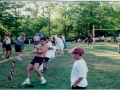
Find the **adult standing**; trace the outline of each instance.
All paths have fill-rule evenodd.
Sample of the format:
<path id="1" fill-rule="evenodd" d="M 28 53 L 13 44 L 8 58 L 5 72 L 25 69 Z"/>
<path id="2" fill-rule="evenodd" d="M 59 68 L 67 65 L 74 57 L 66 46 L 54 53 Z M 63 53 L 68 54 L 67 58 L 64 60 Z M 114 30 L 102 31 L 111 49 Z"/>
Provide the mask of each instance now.
<path id="1" fill-rule="evenodd" d="M 9 32 L 8 31 L 7 36 L 3 41 L 4 41 L 6 45 L 5 44 L 6 50 L 6 57 L 8 60 L 11 54 L 12 54 L 11 41 L 11 33 Z"/>
<path id="2" fill-rule="evenodd" d="M 22 55 L 24 48 L 25 35 L 25 34 L 26 33 L 22 32 L 21 36 L 19 36 L 15 45 L 15 51 L 18 52 L 18 56 L 19 56 L 17 59 L 21 61 L 22 61 L 21 57 L 20 59 L 20 55 Z"/>
<path id="3" fill-rule="evenodd" d="M 39 38 L 38 33 L 36 33 L 33 39 L 34 41 L 34 48 L 36 48 L 39 43 L 40 40 L 40 36 Z"/>
<path id="4" fill-rule="evenodd" d="M 44 36 L 41 30 L 40 29 L 40 33 L 37 35 L 41 38 L 44 37 Z"/>
<path id="5" fill-rule="evenodd" d="M 88 47 L 92 47 L 92 36 L 89 32 L 87 37 L 88 41 L 87 39 L 88 44 Z"/>
<path id="6" fill-rule="evenodd" d="M 2 40 L 2 58 L 4 58 L 4 54 L 6 50 L 6 46 L 5 48 L 6 45 L 4 41 L 4 40 L 7 36 L 8 35 L 4 34 L 4 38 Z"/>

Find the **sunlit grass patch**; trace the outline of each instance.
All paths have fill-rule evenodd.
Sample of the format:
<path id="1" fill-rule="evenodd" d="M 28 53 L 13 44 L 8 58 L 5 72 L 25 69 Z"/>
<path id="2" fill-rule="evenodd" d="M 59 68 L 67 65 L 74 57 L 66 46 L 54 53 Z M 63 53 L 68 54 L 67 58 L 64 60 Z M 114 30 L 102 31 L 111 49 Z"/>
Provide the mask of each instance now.
<path id="1" fill-rule="evenodd" d="M 93 48 L 85 48 L 87 47 L 87 43 L 78 43 L 70 42 L 66 44 L 68 44 L 68 48 L 67 48 L 64 56 L 62 57 L 57 57 L 53 60 L 49 62 L 49 66 L 48 70 L 44 73 L 43 74 L 47 81 L 47 84 L 45 85 L 41 85 L 39 76 L 34 72 L 36 71 L 31 71 L 31 83 L 34 84 L 35 87 L 31 89 L 70 89 L 70 77 L 71 71 L 74 61 L 72 57 L 68 52 L 70 50 L 74 47 L 77 46 L 82 46 L 85 51 L 83 57 L 85 60 L 88 66 L 89 71 L 88 74 L 87 81 L 88 79 L 88 89 L 118 89 L 120 88 L 119 84 L 120 80 L 119 81 L 120 65 L 120 55 L 117 51 L 117 43 L 95 43 L 93 44 Z M 21 57 L 23 60 L 23 62 L 18 61 L 16 60 L 14 75 L 12 81 L 8 82 L 7 83 L 7 78 L 11 67 L 12 61 L 8 61 L 0 64 L 0 85 L 13 86 L 20 86 L 23 81 L 25 80 L 26 76 L 26 72 L 25 70 L 27 66 L 31 61 L 34 57 L 34 55 L 36 54 L 32 53 L 25 56 L 21 56 Z M 30 52 L 34 49 L 32 45 L 27 44 L 26 46 L 25 44 L 25 49 L 23 54 Z M 12 57 L 17 55 L 18 54 L 14 52 L 14 46 L 12 46 L 13 48 L 13 52 Z M 6 59 L 0 59 L 0 61 L 1 61 Z M 1 90 L 4 87 L 0 87 Z M 1 48 L 0 51 L 2 50 Z"/>

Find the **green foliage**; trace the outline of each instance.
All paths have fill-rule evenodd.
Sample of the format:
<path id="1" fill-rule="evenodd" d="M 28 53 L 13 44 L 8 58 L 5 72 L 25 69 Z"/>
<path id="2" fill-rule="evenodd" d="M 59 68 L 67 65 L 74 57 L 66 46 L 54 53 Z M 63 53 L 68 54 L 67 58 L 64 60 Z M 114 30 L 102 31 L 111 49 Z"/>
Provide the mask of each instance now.
<path id="1" fill-rule="evenodd" d="M 93 26 L 94 24 L 95 28 L 106 29 L 112 29 L 120 28 L 120 24 L 119 26 L 120 20 L 120 6 L 119 2 L 95 2 L 91 1 L 87 2 L 82 1 L 72 2 L 64 2 L 66 1 L 61 2 L 57 1 L 58 2 L 42 1 L 36 1 L 38 2 L 30 1 L 20 1 L 22 2 L 14 1 L 8 1 L 10 2 L 5 1 L 1 1 L 0 4 L 0 22 L 4 28 L 13 33 L 13 37 L 15 37 L 15 38 L 19 36 L 21 32 L 25 32 L 27 36 L 27 38 L 32 38 L 34 34 L 42 30 L 45 36 L 53 36 L 58 33 L 62 33 L 66 38 L 68 37 L 81 36 L 79 35 L 86 36 L 88 32 L 91 32 L 92 33 Z M 106 34 L 106 33 L 110 34 L 114 33 L 115 34 L 120 32 L 118 31 L 96 31 L 96 35 L 100 34 L 101 35 Z M 23 12 L 24 10 L 25 14 Z"/>

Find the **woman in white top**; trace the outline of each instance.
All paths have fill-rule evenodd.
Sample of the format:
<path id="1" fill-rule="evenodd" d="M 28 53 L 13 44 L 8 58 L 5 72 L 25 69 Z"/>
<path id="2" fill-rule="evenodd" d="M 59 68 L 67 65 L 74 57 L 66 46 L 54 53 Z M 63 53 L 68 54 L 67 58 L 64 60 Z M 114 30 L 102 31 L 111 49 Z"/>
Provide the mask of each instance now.
<path id="1" fill-rule="evenodd" d="M 12 54 L 11 41 L 11 34 L 12 33 L 8 32 L 7 36 L 4 40 L 4 41 L 6 45 L 5 44 L 6 50 L 6 57 L 8 60 L 11 54 Z"/>

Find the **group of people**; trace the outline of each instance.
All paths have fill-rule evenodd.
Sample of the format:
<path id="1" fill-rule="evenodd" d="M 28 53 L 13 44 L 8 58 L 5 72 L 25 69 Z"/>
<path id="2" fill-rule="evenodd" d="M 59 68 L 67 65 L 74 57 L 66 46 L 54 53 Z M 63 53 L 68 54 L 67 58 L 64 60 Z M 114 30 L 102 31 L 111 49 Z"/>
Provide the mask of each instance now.
<path id="1" fill-rule="evenodd" d="M 34 37 L 34 48 L 35 48 L 34 50 L 35 56 L 33 60 L 31 62 L 26 69 L 26 75 L 27 73 L 26 77 L 27 75 L 26 80 L 20 85 L 29 84 L 30 84 L 30 72 L 32 69 L 40 76 L 41 84 L 45 84 L 46 82 L 45 78 L 43 77 L 42 72 L 48 68 L 49 61 L 52 59 L 54 59 L 54 57 L 58 54 L 61 56 L 65 55 L 64 54 L 64 50 L 67 46 L 67 45 L 65 46 L 64 42 L 65 44 L 64 38 L 61 37 L 63 37 L 62 34 L 57 34 L 57 38 L 51 40 L 51 38 L 49 37 L 42 37 L 42 38 L 38 37 L 38 36 L 37 32 Z M 40 40 L 38 39 L 40 38 Z"/>
<path id="2" fill-rule="evenodd" d="M 49 37 L 43 37 L 39 38 L 37 32 L 34 37 L 34 48 L 33 53 L 34 51 L 35 55 L 33 59 L 29 64 L 26 69 L 26 78 L 24 82 L 20 85 L 30 84 L 30 71 L 33 70 L 38 74 L 40 78 L 41 84 L 45 84 L 46 82 L 46 80 L 42 74 L 43 70 L 48 68 L 48 64 L 51 59 L 55 59 L 53 58 L 57 55 L 62 56 L 64 56 L 64 51 L 66 47 L 67 49 L 67 43 L 66 45 L 65 38 L 61 35 L 63 34 L 57 34 L 57 37 L 52 39 Z M 82 56 L 84 53 L 84 51 L 82 47 L 76 47 L 69 51 L 69 53 L 71 53 L 73 58 L 75 61 L 71 74 L 71 88 L 74 89 L 86 89 L 87 85 L 87 78 L 86 80 L 88 69 L 86 63 L 82 57 Z M 25 33 L 22 32 L 21 36 L 18 37 L 15 46 L 15 51 L 18 52 L 18 57 L 19 55 L 20 57 L 22 53 L 24 48 Z M 5 42 L 5 46 L 6 50 L 11 50 L 10 47 L 10 35 L 8 34 L 3 41 Z M 6 53 L 6 57 L 9 58 L 12 52 L 8 53 L 10 54 Z M 18 60 L 21 60 L 21 58 L 19 57 Z M 7 44 L 7 49 L 6 47 Z M 8 48 L 9 46 L 9 49 Z"/>

